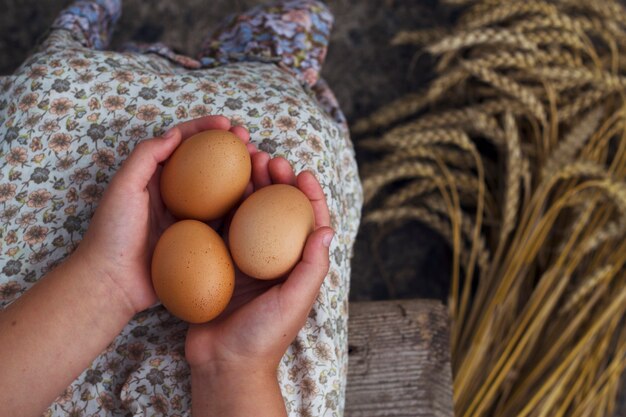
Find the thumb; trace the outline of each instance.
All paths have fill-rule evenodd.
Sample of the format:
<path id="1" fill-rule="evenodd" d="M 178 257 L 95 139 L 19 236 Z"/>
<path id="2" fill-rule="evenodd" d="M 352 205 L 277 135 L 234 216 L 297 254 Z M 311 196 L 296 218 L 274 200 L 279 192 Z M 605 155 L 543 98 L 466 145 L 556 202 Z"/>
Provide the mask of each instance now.
<path id="1" fill-rule="evenodd" d="M 321 227 L 316 230 L 308 237 L 303 253 L 302 259 L 293 270 L 286 281 L 282 284 L 281 291 L 281 303 L 286 307 L 288 312 L 304 319 L 308 314 L 317 297 L 321 286 L 329 268 L 329 247 L 334 233 L 332 229 L 328 227 Z"/>
<path id="2" fill-rule="evenodd" d="M 116 176 L 121 183 L 139 191 L 145 189 L 157 168 L 158 164 L 166 160 L 174 151 L 181 141 L 181 132 L 176 126 L 168 131 L 161 137 L 145 140 L 137 144 L 132 152 L 122 165 Z"/>

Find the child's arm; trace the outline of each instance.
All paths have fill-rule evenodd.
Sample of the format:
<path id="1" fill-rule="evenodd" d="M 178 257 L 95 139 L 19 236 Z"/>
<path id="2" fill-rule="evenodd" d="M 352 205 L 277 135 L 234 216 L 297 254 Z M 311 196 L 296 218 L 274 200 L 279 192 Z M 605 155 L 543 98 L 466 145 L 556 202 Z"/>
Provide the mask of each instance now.
<path id="1" fill-rule="evenodd" d="M 278 417 L 287 415 L 277 378 L 277 369 L 280 361 L 288 347 L 304 324 L 329 268 L 329 246 L 334 232 L 329 228 L 330 220 L 325 198 L 319 183 L 311 173 L 305 171 L 296 178 L 288 162 L 280 157 L 269 161 L 268 155 L 260 152 L 253 156 L 253 182 L 257 188 L 270 183 L 289 183 L 298 186 L 309 198 L 313 206 L 316 220 L 316 230 L 307 240 L 302 259 L 284 282 L 260 281 L 243 276 L 238 272 L 235 296 L 225 314 L 206 324 L 190 326 L 186 342 L 186 356 L 191 368 L 192 384 L 192 417 Z"/>
<path id="2" fill-rule="evenodd" d="M 182 139 L 202 130 L 213 129 L 230 129 L 230 122 L 222 116 L 210 116 L 181 124 L 173 129 L 171 137 L 147 140 L 138 145 L 112 180 L 93 217 L 88 231 L 76 251 L 64 262 L 44 277 L 31 289 L 0 313 L 0 416 L 39 416 L 117 335 L 134 314 L 152 305 L 157 300 L 150 281 L 150 260 L 154 244 L 164 228 L 174 220 L 168 216 L 158 193 L 159 163 L 167 159 Z M 246 143 L 250 139 L 244 128 L 231 128 Z"/>
<path id="3" fill-rule="evenodd" d="M 135 312 L 123 293 L 105 276 L 93 270 L 91 266 L 78 257 L 72 257 L 44 277 L 31 289 L 0 314 L 0 404 L 0 416 L 39 416 L 53 401 L 117 335 Z"/>

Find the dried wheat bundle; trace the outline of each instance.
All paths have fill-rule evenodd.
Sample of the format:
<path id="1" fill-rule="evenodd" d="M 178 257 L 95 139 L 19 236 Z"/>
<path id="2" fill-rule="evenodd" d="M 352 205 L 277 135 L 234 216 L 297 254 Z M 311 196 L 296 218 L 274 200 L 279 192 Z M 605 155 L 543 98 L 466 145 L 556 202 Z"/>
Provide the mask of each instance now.
<path id="1" fill-rule="evenodd" d="M 405 221 L 423 221 L 446 239 L 454 251 L 449 306 L 453 322 L 452 347 L 456 415 L 461 416 L 611 416 L 626 363 L 626 61 L 626 10 L 617 0 L 448 0 L 449 5 L 463 9 L 453 30 L 438 28 L 398 33 L 392 44 L 413 44 L 438 57 L 436 76 L 424 93 L 406 95 L 352 126 L 355 133 L 368 135 L 356 144 L 379 158 L 362 170 L 366 204 L 365 220 L 389 229 Z"/>

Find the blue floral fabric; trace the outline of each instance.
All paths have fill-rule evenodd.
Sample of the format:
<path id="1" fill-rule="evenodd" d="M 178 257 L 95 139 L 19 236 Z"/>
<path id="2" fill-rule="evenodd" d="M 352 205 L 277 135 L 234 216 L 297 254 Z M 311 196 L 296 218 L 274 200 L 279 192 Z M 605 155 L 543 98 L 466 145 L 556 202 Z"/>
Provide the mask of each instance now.
<path id="1" fill-rule="evenodd" d="M 52 29 L 69 29 L 79 39 L 84 46 L 100 50 L 106 49 L 109 44 L 111 32 L 116 23 L 121 15 L 121 0 L 80 0 L 75 2 L 64 10 L 60 14 L 52 25 Z"/>
<path id="2" fill-rule="evenodd" d="M 299 80 L 312 86 L 317 82 L 326 53 L 333 21 L 332 15 L 324 5 L 317 2 L 286 1 L 277 5 L 258 6 L 245 13 L 233 16 L 206 41 L 200 55 L 204 66 L 222 65 L 231 62 L 244 61 L 254 57 L 270 61 L 273 59 L 293 71 Z"/>

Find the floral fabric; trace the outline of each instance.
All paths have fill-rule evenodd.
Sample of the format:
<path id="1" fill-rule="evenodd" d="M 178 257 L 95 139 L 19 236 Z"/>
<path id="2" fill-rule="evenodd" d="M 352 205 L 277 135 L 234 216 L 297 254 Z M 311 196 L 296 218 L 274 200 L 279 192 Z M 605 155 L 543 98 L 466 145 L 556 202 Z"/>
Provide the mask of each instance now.
<path id="1" fill-rule="evenodd" d="M 324 97 L 320 102 L 321 107 L 332 115 L 341 126 L 347 130 L 347 122 L 332 91 L 320 77 L 321 67 L 326 55 L 334 17 L 322 2 L 311 0 L 288 0 L 268 5 L 260 5 L 242 14 L 231 16 L 204 40 L 197 59 L 175 52 L 163 43 L 149 43 L 127 42 L 122 47 L 123 52 L 157 54 L 187 69 L 211 68 L 230 63 L 256 61 L 277 63 L 289 71 L 307 87 L 313 88 L 318 97 Z M 77 41 L 90 48 L 103 49 L 109 44 L 111 30 L 121 15 L 121 0 L 82 0 L 65 9 L 53 23 L 53 29 L 69 29 Z"/>
<path id="2" fill-rule="evenodd" d="M 309 319 L 283 358 L 279 370 L 279 379 L 289 416 L 342 416 L 347 366 L 347 310 L 351 252 L 359 222 L 362 197 L 352 145 L 332 92 L 320 79 L 309 90 L 294 68 L 257 60 L 222 63 L 219 67 L 192 70 L 158 54 L 131 54 L 91 49 L 105 46 L 112 20 L 119 15 L 118 2 L 78 2 L 66 10 L 78 10 L 76 20 L 64 11 L 43 46 L 12 75 L 0 78 L 0 273 L 0 308 L 6 307 L 76 248 L 110 179 L 139 141 L 158 135 L 176 123 L 208 114 L 223 114 L 250 131 L 253 144 L 275 156 L 282 155 L 292 163 L 296 171 L 308 169 L 316 174 L 326 194 L 336 235 L 331 248 L 331 268 Z M 115 339 L 46 411 L 45 416 L 189 416 L 190 394 L 189 370 L 184 357 L 184 341 L 187 324 L 170 315 L 160 304 L 135 316 Z M 320 3 L 304 1 L 287 3 L 307 10 L 327 11 Z M 269 14 L 272 9 L 258 9 Z"/>
<path id="3" fill-rule="evenodd" d="M 66 29 L 71 31 L 74 35 L 84 46 L 100 50 L 104 49 L 108 46 L 112 30 L 121 15 L 121 0 L 78 0 L 62 11 L 53 24 L 51 29 Z"/>
<path id="4" fill-rule="evenodd" d="M 286 1 L 278 4 L 258 6 L 245 13 L 231 17 L 206 41 L 200 54 L 202 65 L 209 66 L 222 65 L 230 62 L 245 61 L 253 57 L 269 60 L 275 59 L 282 65 L 292 70 L 300 81 L 312 86 L 317 82 L 326 53 L 333 20 L 332 15 L 324 5 L 318 2 Z"/>

